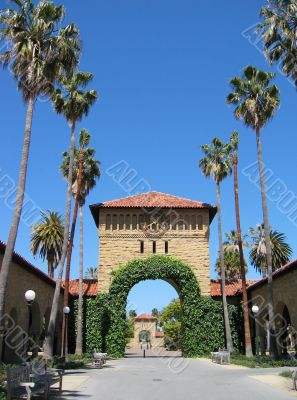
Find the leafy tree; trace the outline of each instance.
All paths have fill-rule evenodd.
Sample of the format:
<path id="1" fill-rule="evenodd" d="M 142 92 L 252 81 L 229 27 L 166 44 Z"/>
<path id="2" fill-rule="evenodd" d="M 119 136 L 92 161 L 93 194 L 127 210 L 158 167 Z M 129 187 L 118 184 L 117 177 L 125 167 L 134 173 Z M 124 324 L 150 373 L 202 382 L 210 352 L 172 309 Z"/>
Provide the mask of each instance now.
<path id="1" fill-rule="evenodd" d="M 157 308 L 153 308 L 151 313 L 154 317 L 159 318 L 160 313 Z"/>
<path id="2" fill-rule="evenodd" d="M 137 317 L 137 313 L 136 310 L 129 310 L 129 318 L 136 318 Z"/>
<path id="3" fill-rule="evenodd" d="M 63 220 L 60 214 L 56 212 L 48 211 L 41 213 L 41 220 L 32 227 L 31 240 L 31 251 L 34 257 L 39 253 L 39 255 L 43 260 L 47 259 L 48 269 L 48 274 L 50 278 L 54 278 L 54 270 L 57 266 L 59 262 L 61 256 L 63 240 L 64 224 Z"/>
<path id="4" fill-rule="evenodd" d="M 272 64 L 277 64 L 285 75 L 293 80 L 296 88 L 297 86 L 297 44 L 296 40 L 297 24 L 297 4 L 296 0 L 268 0 L 267 5 L 261 9 L 260 15 L 263 20 L 258 26 L 256 30 L 260 31 L 264 44 L 265 53 L 271 65 Z"/>
<path id="5" fill-rule="evenodd" d="M 80 51 L 79 31 L 74 24 L 70 24 L 65 27 L 61 27 L 65 14 L 65 9 L 61 6 L 56 6 L 53 2 L 41 1 L 36 5 L 30 0 L 10 0 L 11 8 L 0 11 L 0 38 L 1 42 L 0 63 L 12 73 L 17 82 L 17 87 L 21 91 L 23 99 L 27 106 L 27 110 L 24 134 L 24 138 L 15 207 L 13 215 L 13 219 L 1 268 L 0 277 L 0 320 L 3 320 L 8 275 L 13 253 L 23 206 L 23 202 L 26 183 L 28 161 L 31 138 L 31 131 L 34 107 L 35 102 L 38 96 L 46 97 L 51 95 L 57 78 L 63 73 L 70 73 L 77 64 Z"/>
<path id="6" fill-rule="evenodd" d="M 274 115 L 280 104 L 278 88 L 274 85 L 270 85 L 271 80 L 274 78 L 275 74 L 259 70 L 253 66 L 249 66 L 244 69 L 242 77 L 236 77 L 230 80 L 230 84 L 232 91 L 227 97 L 227 102 L 235 106 L 234 114 L 236 119 L 242 119 L 244 123 L 255 131 L 256 136 L 261 192 L 263 217 L 265 229 L 266 252 L 268 272 L 268 297 L 269 319 L 269 327 L 271 334 L 271 353 L 275 358 L 277 355 L 277 349 L 275 339 L 275 332 L 274 309 L 272 281 L 272 257 L 270 240 L 269 235 L 269 223 L 264 172 L 261 136 L 261 130 Z"/>
<path id="7" fill-rule="evenodd" d="M 241 269 L 240 256 L 238 251 L 236 251 L 224 250 L 224 259 L 225 271 L 226 279 L 229 281 L 237 281 L 237 280 L 241 279 Z M 220 258 L 218 258 L 215 265 L 216 272 L 217 272 L 220 277 L 221 274 L 221 267 Z M 247 271 L 247 266 L 245 260 L 244 262 L 244 266 L 246 273 Z"/>
<path id="8" fill-rule="evenodd" d="M 85 274 L 85 278 L 90 279 L 97 279 L 98 277 L 98 269 L 95 267 L 89 267 L 88 269 L 87 267 Z"/>
<path id="9" fill-rule="evenodd" d="M 265 234 L 264 225 L 259 224 L 254 228 L 250 228 L 251 238 L 251 249 L 249 255 L 250 263 L 260 272 L 265 276 L 267 275 L 267 266 Z M 292 249 L 290 245 L 286 242 L 286 238 L 284 234 L 279 232 L 275 230 L 270 230 L 270 240 L 272 252 L 272 259 L 273 271 L 274 271 L 289 262 L 292 255 Z"/>
<path id="10" fill-rule="evenodd" d="M 219 138 L 214 138 L 211 143 L 201 146 L 203 152 L 205 157 L 200 160 L 199 165 L 202 171 L 206 177 L 212 177 L 216 184 L 217 200 L 218 229 L 220 261 L 221 265 L 221 282 L 222 298 L 224 313 L 224 318 L 226 337 L 226 342 L 227 348 L 231 351 L 233 350 L 230 324 L 227 304 L 225 282 L 225 274 L 224 257 L 222 237 L 221 214 L 221 200 L 220 183 L 232 172 L 231 165 L 231 160 L 230 156 L 231 152 L 231 148 L 229 144 L 224 144 Z"/>
<path id="11" fill-rule="evenodd" d="M 182 322 L 182 311 L 180 301 L 179 299 L 174 299 L 168 306 L 163 309 L 160 315 L 160 325 L 163 329 L 165 336 L 165 344 L 167 343 L 171 349 L 180 349 L 181 347 L 182 336 L 181 332 Z"/>
<path id="12" fill-rule="evenodd" d="M 89 73 L 78 72 L 74 74 L 62 77 L 59 79 L 60 87 L 53 93 L 52 100 L 56 112 L 64 116 L 70 126 L 71 131 L 69 157 L 69 170 L 67 180 L 67 192 L 66 203 L 65 224 L 62 253 L 58 270 L 58 274 L 55 291 L 53 299 L 48 330 L 46 340 L 45 352 L 50 358 L 53 354 L 53 343 L 59 300 L 61 284 L 65 260 L 67 255 L 71 207 L 71 203 L 73 179 L 73 171 L 75 144 L 75 139 L 76 123 L 89 113 L 90 108 L 95 102 L 97 98 L 97 92 L 94 90 L 83 91 L 92 79 L 93 75 Z M 68 267 L 65 276 L 65 287 L 66 295 L 69 291 L 69 283 L 68 285 L 70 271 Z"/>

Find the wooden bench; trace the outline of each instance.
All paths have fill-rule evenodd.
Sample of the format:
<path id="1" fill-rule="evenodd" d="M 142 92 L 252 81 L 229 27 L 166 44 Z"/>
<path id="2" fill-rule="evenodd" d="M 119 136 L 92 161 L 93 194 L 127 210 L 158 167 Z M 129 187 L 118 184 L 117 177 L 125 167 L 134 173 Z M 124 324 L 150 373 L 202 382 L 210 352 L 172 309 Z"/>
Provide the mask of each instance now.
<path id="1" fill-rule="evenodd" d="M 31 366 L 29 365 L 14 368 L 12 367 L 6 367 L 7 381 L 7 400 L 16 399 L 25 399 L 30 400 L 34 396 L 41 396 L 48 400 L 49 388 L 48 381 L 40 381 L 34 382 L 32 379 Z"/>
<path id="2" fill-rule="evenodd" d="M 211 355 L 212 362 L 214 362 L 220 364 L 229 364 L 230 362 L 230 351 L 225 349 L 219 349 L 219 351 L 217 352 L 212 352 Z"/>

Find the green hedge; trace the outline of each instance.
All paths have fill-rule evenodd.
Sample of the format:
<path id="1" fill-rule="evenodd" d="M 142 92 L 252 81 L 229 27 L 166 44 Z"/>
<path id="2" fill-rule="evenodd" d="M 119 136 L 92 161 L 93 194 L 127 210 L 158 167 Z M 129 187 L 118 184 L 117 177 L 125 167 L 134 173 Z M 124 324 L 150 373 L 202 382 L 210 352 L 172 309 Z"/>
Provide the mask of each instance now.
<path id="1" fill-rule="evenodd" d="M 87 298 L 84 305 L 85 323 L 84 335 L 85 349 L 88 353 L 94 348 L 106 352 L 112 357 L 123 357 L 126 344 L 126 307 L 128 295 L 132 287 L 141 281 L 152 279 L 162 279 L 172 283 L 178 292 L 181 302 L 183 315 L 182 324 L 182 348 L 184 356 L 191 357 L 207 354 L 212 351 L 224 346 L 224 333 L 223 310 L 221 302 L 210 298 L 200 296 L 200 290 L 195 276 L 189 266 L 175 257 L 167 256 L 153 256 L 146 259 L 135 259 L 120 267 L 114 275 L 109 293 L 100 294 L 95 298 Z M 242 351 L 242 316 L 241 307 L 229 306 L 230 319 L 235 350 Z"/>

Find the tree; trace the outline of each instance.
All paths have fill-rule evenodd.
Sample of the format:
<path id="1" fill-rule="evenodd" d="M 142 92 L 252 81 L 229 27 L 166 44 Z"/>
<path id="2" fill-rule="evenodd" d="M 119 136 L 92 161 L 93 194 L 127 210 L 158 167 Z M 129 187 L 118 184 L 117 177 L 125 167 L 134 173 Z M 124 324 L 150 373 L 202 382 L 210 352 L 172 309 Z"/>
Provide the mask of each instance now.
<path id="1" fill-rule="evenodd" d="M 252 66 L 249 66 L 244 69 L 242 77 L 236 77 L 230 80 L 230 84 L 232 91 L 227 97 L 227 102 L 235 106 L 234 114 L 236 119 L 242 119 L 246 125 L 254 130 L 256 135 L 260 180 L 262 203 L 263 218 L 265 229 L 266 252 L 268 272 L 268 297 L 269 319 L 269 327 L 271 335 L 271 355 L 277 357 L 277 349 L 275 339 L 274 305 L 273 300 L 272 273 L 272 258 L 269 234 L 269 223 L 265 181 L 263 163 L 263 159 L 261 137 L 261 130 L 274 115 L 280 104 L 278 88 L 274 85 L 270 86 L 270 82 L 276 74 L 266 72 L 259 70 Z"/>
<path id="2" fill-rule="evenodd" d="M 267 259 L 266 255 L 267 253 L 265 241 L 265 230 L 264 225 L 259 224 L 254 228 L 250 228 L 251 238 L 251 249 L 249 255 L 250 263 L 259 271 L 266 277 L 267 273 Z M 275 230 L 270 230 L 270 241 L 272 252 L 272 261 L 273 271 L 274 271 L 289 262 L 292 255 L 292 249 L 290 245 L 286 242 L 286 238 L 284 234 L 279 232 Z"/>
<path id="3" fill-rule="evenodd" d="M 232 149 L 232 162 L 233 166 L 234 188 L 235 210 L 237 230 L 237 239 L 235 243 L 232 244 L 238 246 L 238 251 L 237 256 L 239 256 L 240 266 L 240 271 L 242 286 L 243 307 L 244 311 L 244 321 L 245 343 L 245 353 L 248 358 L 253 356 L 250 327 L 249 318 L 248 299 L 246 281 L 246 264 L 244 259 L 243 248 L 243 244 L 241 232 L 240 210 L 239 207 L 239 197 L 238 190 L 239 192 L 238 181 L 238 153 L 239 139 L 238 132 L 234 131 L 232 134 L 230 142 Z M 229 240 L 232 239 L 230 235 Z"/>
<path id="4" fill-rule="evenodd" d="M 89 145 L 91 136 L 84 128 L 80 133 L 80 141 L 79 139 L 80 149 L 75 151 L 73 175 L 73 194 L 76 199 L 75 210 L 79 205 L 80 237 L 79 273 L 79 297 L 78 302 L 77 325 L 76 348 L 75 352 L 77 355 L 81 355 L 83 351 L 83 207 L 85 203 L 85 200 L 90 191 L 95 187 L 96 181 L 100 176 L 100 161 L 95 159 L 95 149 L 85 147 Z M 69 168 L 69 156 L 66 156 L 66 157 L 63 169 L 66 177 L 68 173 L 67 168 Z M 67 260 L 70 270 L 71 255 Z M 74 223 L 73 225 L 75 230 L 75 211 L 74 213 L 73 219 Z"/>
<path id="5" fill-rule="evenodd" d="M 240 256 L 238 251 L 232 251 L 224 249 L 224 257 L 225 275 L 227 280 L 230 281 L 237 281 L 242 278 L 241 277 L 241 267 Z M 219 276 L 221 276 L 221 267 L 220 258 L 219 256 L 216 262 L 215 267 L 215 268 Z M 247 272 L 247 266 L 245 260 L 244 263 L 245 272 Z"/>
<path id="6" fill-rule="evenodd" d="M 160 313 L 159 312 L 157 308 L 153 308 L 151 313 L 154 317 L 159 318 Z"/>
<path id="7" fill-rule="evenodd" d="M 98 269 L 95 267 L 91 267 L 87 268 L 87 269 L 85 273 L 85 278 L 90 279 L 97 279 L 98 277 Z"/>
<path id="8" fill-rule="evenodd" d="M 137 314 L 136 310 L 129 310 L 129 317 L 130 319 L 134 318 L 134 320 L 137 316 Z"/>
<path id="9" fill-rule="evenodd" d="M 263 20 L 258 26 L 257 29 L 261 34 L 262 39 L 264 43 L 264 51 L 270 63 L 279 65 L 283 73 L 288 77 L 292 79 L 297 88 L 297 43 L 296 39 L 297 27 L 297 4 L 296 0 L 269 0 L 267 6 L 262 8 L 260 14 Z"/>
<path id="10" fill-rule="evenodd" d="M 205 156 L 205 157 L 200 160 L 199 165 L 203 173 L 207 177 L 212 177 L 216 184 L 217 200 L 218 226 L 219 249 L 221 268 L 221 282 L 222 298 L 224 314 L 224 319 L 227 349 L 231 351 L 233 350 L 230 323 L 227 304 L 225 282 L 225 275 L 224 256 L 222 238 L 221 213 L 221 200 L 220 185 L 222 181 L 232 172 L 230 154 L 231 148 L 229 144 L 224 144 L 219 138 L 214 138 L 209 146 L 208 144 L 200 146 Z"/>
<path id="11" fill-rule="evenodd" d="M 8 8 L 0 12 L 0 37 L 4 51 L 0 54 L 0 61 L 4 67 L 8 67 L 17 81 L 17 85 L 27 106 L 27 110 L 24 134 L 24 138 L 18 183 L 16 201 L 13 215 L 13 219 L 1 268 L 0 277 L 0 320 L 3 320 L 8 275 L 17 235 L 23 204 L 27 173 L 27 169 L 31 137 L 31 130 L 35 100 L 39 96 L 48 96 L 52 93 L 57 77 L 64 73 L 70 73 L 77 64 L 80 51 L 79 33 L 77 27 L 71 24 L 61 28 L 65 13 L 64 7 L 56 6 L 53 2 L 41 1 L 36 5 L 30 0 L 11 0 L 11 4 L 16 8 Z"/>
<path id="12" fill-rule="evenodd" d="M 56 212 L 48 211 L 41 213 L 41 220 L 32 227 L 31 240 L 31 251 L 34 257 L 39 253 L 39 256 L 44 260 L 46 259 L 48 266 L 48 274 L 50 278 L 54 279 L 54 270 L 57 266 L 59 262 L 61 256 L 63 240 L 64 224 L 63 220 L 60 214 Z"/>
<path id="13" fill-rule="evenodd" d="M 181 339 L 182 313 L 180 301 L 179 299 L 174 299 L 168 306 L 164 308 L 160 314 L 160 325 L 163 329 L 165 336 L 165 341 L 171 349 L 181 349 Z"/>
<path id="14" fill-rule="evenodd" d="M 74 159 L 76 123 L 81 120 L 83 116 L 87 116 L 91 107 L 95 102 L 97 98 L 97 92 L 94 90 L 83 91 L 92 79 L 93 75 L 89 73 L 78 72 L 69 76 L 62 76 L 59 81 L 60 87 L 54 93 L 52 97 L 52 102 L 57 113 L 63 115 L 69 124 L 71 132 L 70 140 L 69 161 L 69 170 L 67 180 L 67 188 L 66 205 L 65 222 L 63 242 L 62 253 L 58 270 L 58 274 L 52 305 L 48 330 L 47 333 L 45 351 L 48 357 L 52 357 L 53 353 L 53 343 L 59 300 L 62 277 L 68 246 L 72 191 L 73 179 L 73 169 Z M 65 284 L 65 291 L 69 290 Z M 69 274 L 68 270 L 65 275 Z M 63 319 L 64 322 L 64 314 Z"/>

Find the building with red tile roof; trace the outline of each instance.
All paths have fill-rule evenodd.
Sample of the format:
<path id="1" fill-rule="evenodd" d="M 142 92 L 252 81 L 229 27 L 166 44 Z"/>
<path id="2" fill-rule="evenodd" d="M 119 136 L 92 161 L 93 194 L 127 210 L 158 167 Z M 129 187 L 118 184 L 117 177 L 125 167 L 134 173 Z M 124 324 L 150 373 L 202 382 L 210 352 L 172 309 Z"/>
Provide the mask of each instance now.
<path id="1" fill-rule="evenodd" d="M 200 201 L 192 200 L 168 194 L 155 191 L 145 193 L 136 195 L 135 195 L 91 205 L 90 209 L 97 227 L 98 225 L 99 218 L 99 213 L 100 209 L 107 208 L 154 208 L 177 209 L 208 209 L 210 213 L 210 223 L 215 216 L 217 209 L 215 206 Z"/>

